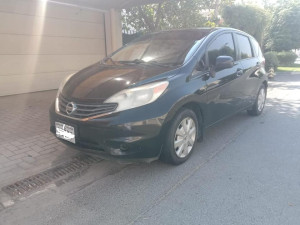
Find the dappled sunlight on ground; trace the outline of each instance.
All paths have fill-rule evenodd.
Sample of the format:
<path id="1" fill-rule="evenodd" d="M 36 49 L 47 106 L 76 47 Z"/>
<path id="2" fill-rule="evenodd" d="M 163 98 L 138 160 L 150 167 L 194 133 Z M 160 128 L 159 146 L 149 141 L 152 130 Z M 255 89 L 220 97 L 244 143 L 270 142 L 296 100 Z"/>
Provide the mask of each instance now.
<path id="1" fill-rule="evenodd" d="M 266 107 L 273 107 L 278 113 L 287 115 L 295 118 L 299 118 L 300 112 L 300 75 L 292 75 L 284 74 L 286 75 L 277 76 L 274 81 L 269 82 L 269 90 Z"/>

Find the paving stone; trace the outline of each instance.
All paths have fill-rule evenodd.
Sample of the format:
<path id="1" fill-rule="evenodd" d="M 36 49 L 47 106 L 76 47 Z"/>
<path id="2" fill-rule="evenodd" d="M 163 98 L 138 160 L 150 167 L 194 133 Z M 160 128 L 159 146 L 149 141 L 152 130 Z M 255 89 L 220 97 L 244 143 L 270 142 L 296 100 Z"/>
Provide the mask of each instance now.
<path id="1" fill-rule="evenodd" d="M 18 147 L 18 146 L 22 146 L 22 143 L 18 141 L 14 141 L 9 143 L 12 145 Z"/>
<path id="2" fill-rule="evenodd" d="M 15 155 L 16 155 L 27 152 L 33 150 L 31 148 L 27 147 L 23 147 L 19 148 L 19 149 L 14 151 Z"/>
<path id="3" fill-rule="evenodd" d="M 32 163 L 36 162 L 36 159 L 34 157 L 30 157 L 28 156 L 21 159 L 23 160 L 23 161 L 28 163 Z"/>
<path id="4" fill-rule="evenodd" d="M 48 148 L 50 149 L 46 149 L 40 152 L 40 155 L 43 155 L 51 153 L 57 151 L 55 148 Z"/>
<path id="5" fill-rule="evenodd" d="M 13 171 L 12 170 L 17 168 L 18 167 L 14 164 L 3 168 L 1 168 L 0 175 L 1 176 L 5 173 L 9 171 Z"/>
<path id="6" fill-rule="evenodd" d="M 22 162 L 22 159 L 15 159 L 17 160 L 12 160 L 2 164 L 3 166 L 3 168 L 8 167 L 14 165 L 15 167 L 18 163 Z"/>
<path id="7" fill-rule="evenodd" d="M 9 157 L 10 160 L 14 160 L 23 158 L 27 156 L 27 154 L 25 153 L 22 153 Z"/>
<path id="8" fill-rule="evenodd" d="M 17 149 L 17 147 L 10 144 L 11 145 L 7 145 L 6 148 L 9 150 L 13 151 Z"/>
<path id="9" fill-rule="evenodd" d="M 29 151 L 26 152 L 28 157 L 29 156 L 35 157 L 39 155 L 40 154 L 33 150 Z"/>
<path id="10" fill-rule="evenodd" d="M 13 156 L 15 153 L 11 151 L 2 149 L 0 150 L 0 154 L 1 154 L 6 157 Z"/>
<path id="11" fill-rule="evenodd" d="M 57 143 L 53 143 L 53 144 L 48 145 L 42 148 L 44 149 L 42 150 L 43 152 L 49 149 L 56 149 L 54 148 L 58 146 Z"/>
<path id="12" fill-rule="evenodd" d="M 58 149 L 56 150 L 63 151 L 67 149 L 67 146 L 63 146 L 59 145 L 54 148 Z"/>
<path id="13" fill-rule="evenodd" d="M 2 155 L 0 155 L 0 163 L 4 163 L 9 162 L 9 159 L 6 157 Z"/>
<path id="14" fill-rule="evenodd" d="M 31 149 L 38 152 L 43 150 L 43 148 L 38 145 L 34 145 L 30 147 Z"/>
<path id="15" fill-rule="evenodd" d="M 26 162 L 20 162 L 22 163 L 18 163 L 18 167 L 19 166 L 24 169 L 27 169 L 32 168 L 33 165 Z"/>
<path id="16" fill-rule="evenodd" d="M 22 95 L 0 97 L 0 123 L 1 127 L 0 134 L 0 180 L 1 186 L 9 181 L 23 178 L 28 176 L 35 172 L 48 168 L 54 165 L 59 161 L 63 161 L 77 154 L 77 151 L 69 152 L 67 147 L 58 141 L 55 136 L 49 130 L 49 126 L 48 109 L 56 94 L 56 91 L 48 91 L 41 93 L 33 93 Z M 25 98 L 27 104 L 23 104 Z"/>
<path id="17" fill-rule="evenodd" d="M 49 140 L 45 143 L 48 145 L 50 145 L 58 142 L 59 141 L 55 138 L 55 139 Z"/>

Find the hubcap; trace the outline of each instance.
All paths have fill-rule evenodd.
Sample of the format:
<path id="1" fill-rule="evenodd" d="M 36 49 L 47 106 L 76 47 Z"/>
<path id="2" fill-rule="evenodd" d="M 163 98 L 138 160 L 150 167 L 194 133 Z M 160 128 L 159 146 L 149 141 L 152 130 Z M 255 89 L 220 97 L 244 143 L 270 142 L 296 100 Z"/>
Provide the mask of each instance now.
<path id="1" fill-rule="evenodd" d="M 193 119 L 189 117 L 187 117 L 182 120 L 177 129 L 175 135 L 174 142 L 174 146 L 176 154 L 179 158 L 185 158 L 191 151 L 195 142 L 196 138 L 196 128 L 195 123 Z"/>
<path id="2" fill-rule="evenodd" d="M 259 93 L 258 98 L 258 104 L 257 102 L 258 110 L 261 111 L 262 111 L 263 107 L 264 107 L 266 94 L 265 95 L 265 90 L 266 89 L 262 88 Z"/>

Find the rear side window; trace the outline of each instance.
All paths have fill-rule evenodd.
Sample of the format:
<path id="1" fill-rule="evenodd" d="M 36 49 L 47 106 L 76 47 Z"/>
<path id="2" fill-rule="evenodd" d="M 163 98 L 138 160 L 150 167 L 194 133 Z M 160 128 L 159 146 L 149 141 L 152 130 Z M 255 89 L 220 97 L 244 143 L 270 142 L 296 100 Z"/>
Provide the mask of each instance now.
<path id="1" fill-rule="evenodd" d="M 209 64 L 210 68 L 211 66 L 215 66 L 217 56 L 231 56 L 235 61 L 236 57 L 236 54 L 233 39 L 231 34 L 229 33 L 225 34 L 223 34 L 217 37 L 209 46 L 207 50 Z"/>
<path id="2" fill-rule="evenodd" d="M 262 53 L 260 47 L 258 43 L 255 39 L 252 38 L 251 40 L 254 54 L 257 58 L 258 57 L 262 56 Z"/>
<path id="3" fill-rule="evenodd" d="M 240 53 L 241 59 L 245 59 L 253 57 L 252 51 L 250 43 L 249 38 L 243 35 L 241 35 L 237 34 L 237 40 L 239 44 Z"/>

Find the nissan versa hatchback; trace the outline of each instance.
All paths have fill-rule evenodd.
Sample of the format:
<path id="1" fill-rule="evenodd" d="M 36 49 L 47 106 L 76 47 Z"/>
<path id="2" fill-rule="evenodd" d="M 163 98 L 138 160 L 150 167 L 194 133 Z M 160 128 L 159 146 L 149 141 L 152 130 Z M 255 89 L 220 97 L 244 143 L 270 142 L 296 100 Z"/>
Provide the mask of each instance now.
<path id="1" fill-rule="evenodd" d="M 267 90 L 267 79 L 264 67 L 265 62 L 258 43 L 253 37 L 241 31 L 229 28 L 210 28 L 191 29 L 167 31 L 145 35 L 118 50 L 105 59 L 69 76 L 64 80 L 59 88 L 56 99 L 50 109 L 51 130 L 59 140 L 88 153 L 98 154 L 105 158 L 134 161 L 138 160 L 151 161 L 160 158 L 167 162 L 174 164 L 180 164 L 187 160 L 193 152 L 197 140 L 202 140 L 205 129 L 230 116 L 246 109 L 250 115 L 256 116 L 261 114 L 264 108 Z"/>

